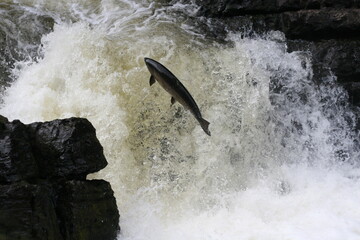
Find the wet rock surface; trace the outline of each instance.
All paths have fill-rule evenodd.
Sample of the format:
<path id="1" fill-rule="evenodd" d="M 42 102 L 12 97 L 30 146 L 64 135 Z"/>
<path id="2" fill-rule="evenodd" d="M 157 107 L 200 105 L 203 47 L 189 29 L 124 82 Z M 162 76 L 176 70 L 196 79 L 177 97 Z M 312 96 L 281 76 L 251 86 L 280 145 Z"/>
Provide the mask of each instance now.
<path id="1" fill-rule="evenodd" d="M 197 0 L 195 1 L 201 8 L 200 13 L 209 16 L 217 16 L 224 17 L 243 15 L 248 14 L 252 15 L 257 14 L 266 14 L 287 12 L 304 10 L 308 10 L 328 8 L 346 9 L 353 8 L 360 8 L 360 2 L 357 0 L 345 0 L 341 1 L 333 0 L 218 0 Z"/>
<path id="2" fill-rule="evenodd" d="M 22 180 L 29 180 L 34 179 L 38 177 L 38 168 L 37 163 L 32 152 L 32 148 L 30 138 L 27 132 L 26 126 L 19 121 L 15 121 L 10 123 L 5 119 L 0 122 L 0 183 L 5 184 L 15 182 Z"/>
<path id="3" fill-rule="evenodd" d="M 13 239 L 26 239 L 30 240 L 45 239 L 64 239 L 61 235 L 55 210 L 54 197 L 55 194 L 52 192 L 52 188 L 44 184 L 32 184 L 25 182 L 18 182 L 8 185 L 0 185 L 0 239 L 8 240 Z"/>
<path id="4" fill-rule="evenodd" d="M 107 165 L 102 147 L 96 137 L 95 130 L 89 121 L 79 118 L 72 118 L 41 123 L 35 123 L 26 125 L 16 120 L 12 122 L 1 116 L 0 123 L 0 239 L 32 239 L 36 240 L 49 239 L 115 239 L 119 230 L 119 214 L 110 184 L 103 180 L 86 180 L 86 175 L 98 171 Z"/>
<path id="5" fill-rule="evenodd" d="M 39 167 L 39 174 L 42 178 L 55 179 L 61 178 L 68 179 L 81 179 L 85 180 L 86 175 L 90 173 L 96 172 L 105 167 L 107 163 L 103 153 L 103 149 L 96 137 L 95 129 L 88 120 L 84 119 L 70 118 L 71 119 L 56 120 L 49 122 L 39 123 L 35 123 L 28 125 L 33 143 L 33 152 L 37 160 Z"/>
<path id="6" fill-rule="evenodd" d="M 304 49 L 312 53 L 312 61 L 314 65 L 320 64 L 330 69 L 335 76 L 337 77 L 337 81 L 341 84 L 345 85 L 352 82 L 356 82 L 360 81 L 360 70 L 358 66 L 360 65 L 360 41 L 355 39 L 331 39 L 329 40 L 323 40 L 316 42 L 310 41 L 298 40 L 288 41 L 288 51 L 292 52 L 293 51 L 303 50 Z"/>
<path id="7" fill-rule="evenodd" d="M 1 20 L 0 29 L 0 91 L 9 86 L 12 81 L 11 71 L 15 66 L 15 61 L 22 61 L 31 59 L 35 60 L 40 54 L 39 49 L 42 35 L 52 31 L 55 21 L 51 16 L 43 15 L 39 15 L 38 11 L 31 12 L 25 7 L 18 4 L 9 3 L 1 1 L 0 4 L 0 16 Z"/>
<path id="8" fill-rule="evenodd" d="M 196 0 L 197 4 L 201 6 L 199 14 L 208 17 L 221 20 L 229 31 L 241 31 L 248 26 L 256 32 L 260 33 L 272 30 L 279 30 L 285 33 L 288 43 L 288 51 L 309 51 L 313 57 L 312 62 L 314 66 L 314 81 L 321 82 L 324 75 L 331 73 L 336 76 L 338 83 L 344 87 L 349 93 L 349 99 L 355 108 L 360 106 L 359 88 L 360 76 L 359 68 L 360 60 L 360 0 L 352 0 L 339 1 L 331 0 L 256 0 L 252 1 L 248 0 L 222 0 L 218 1 L 210 0 Z"/>
<path id="9" fill-rule="evenodd" d="M 81 181 L 72 180 L 74 181 L 68 181 L 62 185 L 59 196 L 57 212 L 58 211 L 62 227 L 61 231 L 64 235 L 64 239 L 91 239 L 95 240 L 102 239 L 115 239 L 118 232 L 113 230 L 118 228 L 119 215 L 114 214 L 114 206 L 116 206 L 115 198 L 113 196 L 113 192 L 109 183 L 103 180 Z"/>

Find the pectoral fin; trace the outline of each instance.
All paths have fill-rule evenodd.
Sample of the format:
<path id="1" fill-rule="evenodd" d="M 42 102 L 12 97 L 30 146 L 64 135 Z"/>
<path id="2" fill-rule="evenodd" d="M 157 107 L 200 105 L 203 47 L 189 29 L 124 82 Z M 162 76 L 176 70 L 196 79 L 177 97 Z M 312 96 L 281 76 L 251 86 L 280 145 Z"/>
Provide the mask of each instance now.
<path id="1" fill-rule="evenodd" d="M 151 75 L 150 79 L 149 83 L 150 81 L 150 86 L 154 84 L 156 80 L 155 80 L 154 76 Z"/>
<path id="2" fill-rule="evenodd" d="M 176 101 L 177 100 L 173 97 L 171 97 L 171 107 Z"/>

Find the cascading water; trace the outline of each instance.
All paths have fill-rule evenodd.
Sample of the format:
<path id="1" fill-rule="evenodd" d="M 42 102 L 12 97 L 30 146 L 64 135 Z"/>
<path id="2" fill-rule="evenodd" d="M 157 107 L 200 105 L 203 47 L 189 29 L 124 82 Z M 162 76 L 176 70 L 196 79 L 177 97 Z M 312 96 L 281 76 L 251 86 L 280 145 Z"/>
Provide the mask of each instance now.
<path id="1" fill-rule="evenodd" d="M 97 135 L 103 146 L 109 164 L 105 169 L 91 177 L 109 180 L 116 196 L 121 218 L 122 232 L 118 239 L 300 239 L 360 239 L 360 189 L 359 152 L 353 114 L 347 105 L 346 93 L 335 85 L 333 75 L 325 79 L 321 85 L 312 82 L 312 62 L 306 52 L 287 52 L 285 38 L 281 32 L 272 32 L 260 37 L 243 37 L 241 33 L 228 34 L 226 43 L 219 43 L 208 37 L 197 27 L 206 23 L 191 16 L 198 8 L 194 5 L 176 4 L 164 7 L 161 3 L 144 0 L 132 1 L 117 0 L 76 1 L 8 0 L 0 5 L 2 14 L 16 8 L 27 14 L 52 17 L 56 22 L 53 32 L 44 35 L 30 57 L 17 60 L 12 68 L 13 83 L 3 93 L 0 113 L 11 119 L 19 119 L 26 123 L 75 116 L 88 118 L 97 130 Z M 149 74 L 143 61 L 143 57 L 150 57 L 164 64 L 183 82 L 197 102 L 205 119 L 210 121 L 211 138 L 206 135 L 191 114 L 178 104 L 170 107 L 170 96 L 157 84 L 149 86 Z"/>

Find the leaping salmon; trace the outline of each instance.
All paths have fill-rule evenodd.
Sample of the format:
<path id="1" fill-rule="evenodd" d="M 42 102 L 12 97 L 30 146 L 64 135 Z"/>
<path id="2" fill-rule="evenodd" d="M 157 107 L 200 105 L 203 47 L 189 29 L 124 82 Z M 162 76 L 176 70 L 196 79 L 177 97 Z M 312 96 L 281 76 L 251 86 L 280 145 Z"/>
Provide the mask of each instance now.
<path id="1" fill-rule="evenodd" d="M 170 72 L 167 68 L 158 62 L 152 59 L 148 58 L 144 58 L 144 60 L 148 69 L 151 74 L 150 81 L 150 86 L 154 84 L 157 80 L 161 86 L 171 95 L 171 104 L 173 104 L 177 101 L 182 104 L 185 108 L 189 109 L 194 116 L 200 124 L 205 133 L 211 136 L 211 134 L 208 128 L 210 123 L 202 117 L 201 113 L 195 101 L 191 95 L 181 82 L 177 78 L 174 74 Z"/>

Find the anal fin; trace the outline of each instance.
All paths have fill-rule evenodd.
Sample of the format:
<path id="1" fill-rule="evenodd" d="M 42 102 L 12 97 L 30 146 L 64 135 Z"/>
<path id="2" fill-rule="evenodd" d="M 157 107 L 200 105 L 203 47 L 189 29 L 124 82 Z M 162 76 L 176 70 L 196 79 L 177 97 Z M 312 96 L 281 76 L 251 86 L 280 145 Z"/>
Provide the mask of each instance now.
<path id="1" fill-rule="evenodd" d="M 152 75 L 151 75 L 150 79 L 149 83 L 150 81 L 150 86 L 154 84 L 155 82 L 156 81 L 154 76 Z"/>
<path id="2" fill-rule="evenodd" d="M 171 97 L 171 107 L 176 101 L 177 100 L 173 97 Z"/>

